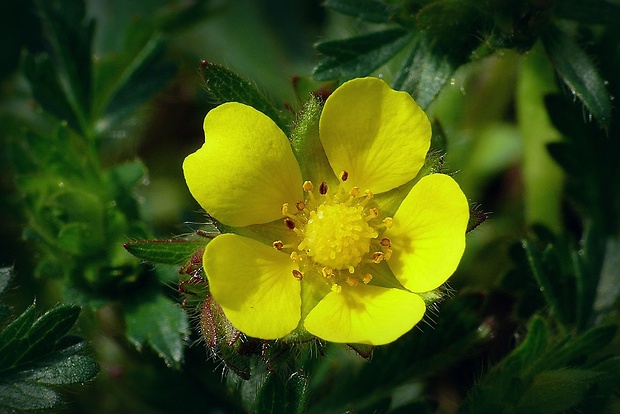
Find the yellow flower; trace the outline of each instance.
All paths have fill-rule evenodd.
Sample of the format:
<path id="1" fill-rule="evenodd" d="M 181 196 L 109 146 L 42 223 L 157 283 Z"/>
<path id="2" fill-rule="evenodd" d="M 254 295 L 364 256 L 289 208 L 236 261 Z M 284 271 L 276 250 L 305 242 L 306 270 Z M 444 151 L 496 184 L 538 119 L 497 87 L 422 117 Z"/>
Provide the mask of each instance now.
<path id="1" fill-rule="evenodd" d="M 426 305 L 419 294 L 437 289 L 453 274 L 464 252 L 466 227 L 469 216 L 468 202 L 456 182 L 445 174 L 429 174 L 415 181 L 430 145 L 431 129 L 427 116 L 408 94 L 394 90 L 376 77 L 350 80 L 338 88 L 326 101 L 320 117 L 316 155 L 298 161 L 285 134 L 265 115 L 251 107 L 238 103 L 226 103 L 210 111 L 204 121 L 205 143 L 199 150 L 187 157 L 183 165 L 186 181 L 193 196 L 210 215 L 229 228 L 231 232 L 217 237 L 206 246 L 203 262 L 212 294 L 234 326 L 248 335 L 264 339 L 274 339 L 305 330 L 326 341 L 379 345 L 393 341 L 411 329 L 424 316 Z"/>

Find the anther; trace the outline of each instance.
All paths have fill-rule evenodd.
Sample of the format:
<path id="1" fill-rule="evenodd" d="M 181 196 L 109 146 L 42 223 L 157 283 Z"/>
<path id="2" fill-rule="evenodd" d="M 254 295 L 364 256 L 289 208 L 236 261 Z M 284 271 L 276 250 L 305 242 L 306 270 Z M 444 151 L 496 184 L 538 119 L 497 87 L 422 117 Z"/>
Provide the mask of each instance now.
<path id="1" fill-rule="evenodd" d="M 328 279 L 332 277 L 334 273 L 332 268 L 324 267 L 321 269 L 321 271 L 324 277 Z"/>
<path id="2" fill-rule="evenodd" d="M 305 181 L 302 187 L 305 192 L 312 192 L 313 190 L 313 185 L 311 181 Z"/>
<path id="3" fill-rule="evenodd" d="M 296 226 L 294 221 L 290 218 L 287 217 L 284 221 L 285 225 L 291 230 L 294 230 Z"/>
<path id="4" fill-rule="evenodd" d="M 369 273 L 367 273 L 363 278 L 362 280 L 364 284 L 368 284 L 372 279 L 373 278 L 371 274 Z"/>
<path id="5" fill-rule="evenodd" d="M 368 210 L 368 214 L 365 218 L 367 222 L 368 221 L 375 218 L 379 215 L 379 211 L 378 208 L 374 207 Z"/>
<path id="6" fill-rule="evenodd" d="M 304 202 L 302 201 L 297 201 L 296 203 L 296 207 L 298 211 L 302 211 L 304 210 L 306 206 Z"/>
<path id="7" fill-rule="evenodd" d="M 283 203 L 281 211 L 283 216 L 287 216 L 289 211 L 288 207 L 288 203 Z"/>
<path id="8" fill-rule="evenodd" d="M 298 280 L 302 280 L 303 278 L 303 273 L 296 269 L 295 269 L 293 270 L 292 271 L 293 277 L 294 277 Z"/>
<path id="9" fill-rule="evenodd" d="M 381 262 L 384 258 L 384 253 L 380 252 L 374 252 L 372 257 L 372 261 L 377 264 Z"/>
<path id="10" fill-rule="evenodd" d="M 348 177 L 348 172 L 343 170 L 340 174 L 339 179 L 343 182 L 347 181 Z"/>
<path id="11" fill-rule="evenodd" d="M 389 238 L 385 237 L 381 239 L 380 244 L 381 246 L 386 247 L 391 247 L 391 242 Z"/>
<path id="12" fill-rule="evenodd" d="M 283 242 L 279 240 L 275 241 L 274 241 L 272 245 L 277 250 L 281 250 L 284 246 Z"/>
<path id="13" fill-rule="evenodd" d="M 335 293 L 340 293 L 342 291 L 342 287 L 341 286 L 337 284 L 333 284 L 331 287 L 331 291 Z"/>
<path id="14" fill-rule="evenodd" d="M 346 278 L 346 283 L 353 287 L 358 285 L 359 282 L 357 278 L 350 276 Z"/>
<path id="15" fill-rule="evenodd" d="M 359 187 L 354 187 L 350 190 L 349 195 L 352 197 L 357 198 L 359 196 L 360 192 L 361 191 Z"/>
<path id="16" fill-rule="evenodd" d="M 326 194 L 328 190 L 328 186 L 326 182 L 324 180 L 320 185 L 319 189 L 319 193 L 322 195 L 324 195 Z"/>
<path id="17" fill-rule="evenodd" d="M 393 218 L 389 217 L 387 217 L 383 220 L 383 224 L 384 224 L 386 228 L 388 228 L 392 227 L 393 222 Z"/>
<path id="18" fill-rule="evenodd" d="M 292 251 L 290 255 L 290 259 L 295 262 L 301 262 L 303 259 L 303 257 L 299 255 L 296 251 Z"/>

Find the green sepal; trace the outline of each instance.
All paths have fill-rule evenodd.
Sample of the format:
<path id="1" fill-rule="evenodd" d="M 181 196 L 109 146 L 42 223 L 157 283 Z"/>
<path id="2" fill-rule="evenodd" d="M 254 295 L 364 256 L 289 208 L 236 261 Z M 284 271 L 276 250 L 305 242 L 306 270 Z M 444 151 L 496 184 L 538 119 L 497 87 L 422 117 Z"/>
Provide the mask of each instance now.
<path id="1" fill-rule="evenodd" d="M 269 117 L 288 135 L 290 131 L 291 118 L 283 111 L 278 110 L 254 85 L 234 72 L 221 65 L 209 62 L 203 61 L 201 65 L 201 72 L 204 83 L 204 88 L 216 99 L 218 103 L 237 102 L 251 106 Z"/>
<path id="2" fill-rule="evenodd" d="M 611 120 L 611 97 L 596 67 L 590 57 L 565 33 L 556 26 L 551 25 L 543 32 L 542 42 L 552 63 L 560 78 L 569 88 L 572 94 L 581 100 L 586 108 L 603 127 L 609 127 Z"/>
<path id="3" fill-rule="evenodd" d="M 311 94 L 303 107 L 298 117 L 291 135 L 291 143 L 293 151 L 298 161 L 304 180 L 309 180 L 316 185 L 324 181 L 329 185 L 337 183 L 336 178 L 327 158 L 320 140 L 319 131 L 319 122 L 323 106 L 320 98 Z"/>
<path id="4" fill-rule="evenodd" d="M 365 359 L 367 359 L 371 357 L 372 353 L 375 348 L 375 346 L 366 344 L 362 344 L 350 343 L 351 344 L 347 344 L 350 348 L 354 350 L 359 356 Z"/>
<path id="5" fill-rule="evenodd" d="M 143 260 L 154 263 L 177 265 L 185 264 L 197 251 L 206 246 L 210 239 L 206 238 L 198 240 L 175 239 L 161 240 L 142 240 L 127 242 L 124 245 L 125 249 L 133 255 Z"/>
<path id="6" fill-rule="evenodd" d="M 393 28 L 340 40 L 330 40 L 317 43 L 315 49 L 328 57 L 316 66 L 313 73 L 316 80 L 338 80 L 343 81 L 368 75 L 389 60 L 411 41 L 412 35 L 406 30 L 399 28 Z"/>
<path id="7" fill-rule="evenodd" d="M 292 373 L 288 378 L 276 372 L 268 374 L 266 379 L 258 393 L 256 400 L 255 409 L 255 413 L 267 413 L 300 414 L 304 412 L 309 380 L 302 371 Z"/>

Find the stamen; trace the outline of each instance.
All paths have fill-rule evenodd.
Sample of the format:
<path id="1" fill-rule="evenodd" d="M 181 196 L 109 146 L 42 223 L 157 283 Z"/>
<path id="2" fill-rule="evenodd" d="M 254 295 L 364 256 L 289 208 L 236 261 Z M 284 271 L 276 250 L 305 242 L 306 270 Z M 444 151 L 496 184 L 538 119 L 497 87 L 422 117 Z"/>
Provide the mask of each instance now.
<path id="1" fill-rule="evenodd" d="M 384 253 L 380 252 L 374 252 L 372 257 L 372 261 L 377 264 L 381 262 L 384 258 Z"/>
<path id="2" fill-rule="evenodd" d="M 328 186 L 326 182 L 324 180 L 320 185 L 319 189 L 319 193 L 322 195 L 324 195 L 326 194 L 328 190 Z"/>
<path id="3" fill-rule="evenodd" d="M 340 293 L 342 291 L 342 287 L 341 286 L 337 284 L 333 284 L 331 287 L 331 291 L 335 293 Z"/>
<path id="4" fill-rule="evenodd" d="M 340 174 L 339 177 L 342 182 L 343 182 L 347 181 L 348 177 L 348 172 L 343 170 Z"/>
<path id="5" fill-rule="evenodd" d="M 298 211 L 302 211 L 304 210 L 306 206 L 304 202 L 302 201 L 297 201 L 296 203 L 296 207 Z"/>
<path id="6" fill-rule="evenodd" d="M 367 273 L 363 278 L 362 280 L 364 284 L 368 284 L 372 279 L 373 278 L 371 274 L 369 273 Z"/>
<path id="7" fill-rule="evenodd" d="M 381 239 L 380 244 L 381 246 L 386 247 L 391 247 L 391 242 L 389 238 L 385 237 Z"/>
<path id="8" fill-rule="evenodd" d="M 361 191 L 359 187 L 354 187 L 350 190 L 349 195 L 352 197 L 357 198 L 359 195 Z"/>
<path id="9" fill-rule="evenodd" d="M 332 277 L 334 273 L 332 268 L 324 267 L 321 269 L 321 271 L 324 277 L 328 279 Z"/>
<path id="10" fill-rule="evenodd" d="M 364 206 L 374 197 L 373 193 L 368 190 L 365 191 L 366 197 L 363 201 L 360 202 L 360 205 Z"/>
<path id="11" fill-rule="evenodd" d="M 302 187 L 304 191 L 309 193 L 313 191 L 313 185 L 311 181 L 305 181 Z"/>
<path id="12" fill-rule="evenodd" d="M 283 203 L 281 211 L 283 216 L 287 216 L 289 212 L 288 203 Z"/>
<path id="13" fill-rule="evenodd" d="M 294 230 L 296 226 L 294 221 L 290 218 L 287 217 L 284 221 L 285 225 L 291 230 Z"/>
<path id="14" fill-rule="evenodd" d="M 393 223 L 393 218 L 391 217 L 387 217 L 383 220 L 383 224 L 384 224 L 386 228 L 388 228 L 392 227 Z"/>
<path id="15" fill-rule="evenodd" d="M 295 269 L 293 270 L 292 271 L 293 277 L 294 277 L 298 280 L 302 280 L 303 278 L 303 273 L 296 269 Z"/>
<path id="16" fill-rule="evenodd" d="M 364 220 L 368 222 L 369 221 L 375 218 L 379 215 L 379 211 L 378 208 L 374 207 L 368 210 L 368 215 L 364 217 Z"/>
<path id="17" fill-rule="evenodd" d="M 350 276 L 346 278 L 346 283 L 353 287 L 358 285 L 359 282 L 357 278 Z"/>
<path id="18" fill-rule="evenodd" d="M 350 274 L 354 274 L 355 270 L 356 269 L 352 266 L 348 266 L 348 270 Z"/>
<path id="19" fill-rule="evenodd" d="M 284 246 L 283 242 L 279 240 L 275 241 L 274 241 L 272 245 L 277 250 L 282 250 L 282 249 Z"/>
<path id="20" fill-rule="evenodd" d="M 299 255 L 296 251 L 292 251 L 294 252 L 291 252 L 290 257 L 291 260 L 297 263 L 302 261 L 303 260 L 303 256 Z"/>

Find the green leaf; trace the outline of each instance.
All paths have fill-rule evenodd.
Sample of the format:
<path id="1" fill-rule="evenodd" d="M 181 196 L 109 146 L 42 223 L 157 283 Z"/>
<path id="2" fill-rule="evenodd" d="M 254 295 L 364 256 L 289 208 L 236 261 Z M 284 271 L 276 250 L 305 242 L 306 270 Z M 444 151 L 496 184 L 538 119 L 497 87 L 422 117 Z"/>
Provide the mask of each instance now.
<path id="1" fill-rule="evenodd" d="M 393 81 L 392 88 L 409 92 L 423 109 L 427 109 L 430 104 L 453 74 L 458 67 L 466 62 L 466 58 L 457 58 L 449 51 L 439 46 L 429 32 L 422 32 L 415 37 L 409 56 L 405 58 Z"/>
<path id="2" fill-rule="evenodd" d="M 533 383 L 527 390 L 523 396 L 517 408 L 517 412 L 530 413 L 544 413 L 553 414 L 563 412 L 579 404 L 585 397 L 590 385 L 600 378 L 601 374 L 595 371 L 579 369 L 572 369 L 566 368 L 542 372 L 536 377 Z"/>
<path id="3" fill-rule="evenodd" d="M 131 60 L 120 74 L 116 80 L 108 96 L 107 103 L 103 111 L 104 123 L 108 125 L 114 125 L 133 113 L 136 109 L 164 87 L 173 77 L 176 71 L 175 65 L 163 62 L 164 52 L 164 39 L 162 35 L 155 35 L 148 40 L 141 50 L 134 54 Z"/>
<path id="4" fill-rule="evenodd" d="M 56 75 L 54 66 L 49 56 L 45 54 L 34 56 L 30 54 L 26 54 L 23 61 L 22 67 L 23 71 L 31 86 L 34 97 L 44 109 L 61 120 L 66 121 L 69 125 L 78 130 L 80 127 L 80 122 L 67 99 Z"/>
<path id="5" fill-rule="evenodd" d="M 12 367 L 17 359 L 24 354 L 24 348 L 27 344 L 27 336 L 35 320 L 35 309 L 33 304 L 27 310 L 0 332 L 0 371 Z"/>
<path id="6" fill-rule="evenodd" d="M 35 309 L 32 305 L 14 321 L 0 332 L 0 412 L 10 412 L 48 409 L 58 406 L 61 402 L 61 398 L 57 391 L 48 386 L 76 384 L 91 380 L 98 372 L 98 364 L 89 356 L 83 355 L 86 343 L 74 337 L 65 337 L 66 333 L 72 328 L 80 312 L 80 307 L 61 305 L 54 308 L 35 320 Z"/>
<path id="7" fill-rule="evenodd" d="M 572 94 L 580 99 L 587 109 L 602 126 L 608 127 L 611 121 L 611 96 L 607 90 L 604 82 L 590 57 L 560 29 L 551 25 L 543 32 L 542 41 L 549 57 L 562 81 L 568 86 Z"/>
<path id="8" fill-rule="evenodd" d="M 90 357 L 79 353 L 85 348 L 83 341 L 76 344 L 60 350 L 34 363 L 30 369 L 22 371 L 14 377 L 22 381 L 34 382 L 46 385 L 64 385 L 81 383 L 89 380 L 95 377 L 99 370 L 98 364 Z"/>
<path id="9" fill-rule="evenodd" d="M 201 65 L 201 72 L 203 77 L 205 89 L 220 103 L 233 102 L 238 102 L 251 106 L 269 117 L 288 135 L 290 131 L 290 118 L 280 111 L 260 92 L 251 83 L 225 67 L 214 63 L 203 61 Z"/>
<path id="10" fill-rule="evenodd" d="M 148 344 L 165 362 L 169 366 L 179 369 L 183 360 L 185 339 L 189 334 L 189 326 L 187 315 L 178 304 L 159 294 L 154 294 L 143 298 L 140 302 L 129 305 L 126 311 L 127 338 L 140 350 L 144 344 Z"/>
<path id="11" fill-rule="evenodd" d="M 186 262 L 199 250 L 205 247 L 210 239 L 196 240 L 172 239 L 168 240 L 143 240 L 124 243 L 125 249 L 134 256 L 149 262 L 175 265 L 179 265 Z"/>
<path id="12" fill-rule="evenodd" d="M 568 285 L 569 281 L 563 274 L 557 263 L 555 263 L 553 245 L 548 245 L 542 254 L 533 246 L 531 242 L 524 240 L 522 244 L 530 269 L 544 296 L 551 308 L 555 317 L 565 326 L 569 327 L 575 322 L 574 303 L 575 296 L 574 289 L 571 292 Z M 552 261 L 556 265 L 550 265 Z"/>
<path id="13" fill-rule="evenodd" d="M 80 312 L 80 307 L 72 305 L 62 305 L 51 309 L 36 320 L 28 332 L 28 347 L 23 351 L 26 351 L 21 359 L 14 363 L 21 363 L 35 357 L 37 355 L 43 354 L 53 348 L 58 339 L 66 335 L 76 322 Z"/>
<path id="14" fill-rule="evenodd" d="M 354 78 L 368 75 L 390 59 L 411 41 L 413 35 L 401 28 L 394 28 L 345 39 L 324 41 L 316 44 L 315 49 L 328 57 L 315 68 L 313 73 L 316 80 L 337 80 L 344 81 Z"/>
<path id="15" fill-rule="evenodd" d="M 0 412 L 6 409 L 12 411 L 16 410 L 23 411 L 38 410 L 54 408 L 61 404 L 62 400 L 58 392 L 49 386 L 80 384 L 93 379 L 99 371 L 98 365 L 91 357 L 79 354 L 84 350 L 84 342 L 79 343 L 57 351 L 32 363 L 21 367 L 17 370 L 0 375 Z"/>
<path id="16" fill-rule="evenodd" d="M 94 30 L 94 21 L 85 19 L 85 5 L 83 1 L 63 0 L 56 1 L 37 1 L 41 19 L 47 39 L 50 43 L 54 60 L 66 97 L 78 119 L 82 122 L 88 119 L 91 100 L 91 46 Z"/>
<path id="17" fill-rule="evenodd" d="M 257 396 L 256 403 L 256 413 L 266 413 L 299 414 L 304 412 L 306 396 L 308 387 L 308 379 L 302 372 L 296 372 L 287 378 L 280 374 L 275 372 L 269 374 L 261 388 Z"/>
<path id="18" fill-rule="evenodd" d="M 392 9 L 393 8 L 379 0 L 328 0 L 324 2 L 325 6 L 341 13 L 355 17 L 359 19 L 375 23 L 388 23 Z"/>
<path id="19" fill-rule="evenodd" d="M 95 254 L 97 253 L 102 244 L 101 233 L 99 229 L 86 223 L 73 222 L 63 226 L 57 236 L 59 245 L 67 251 L 75 255 L 84 256 Z"/>

